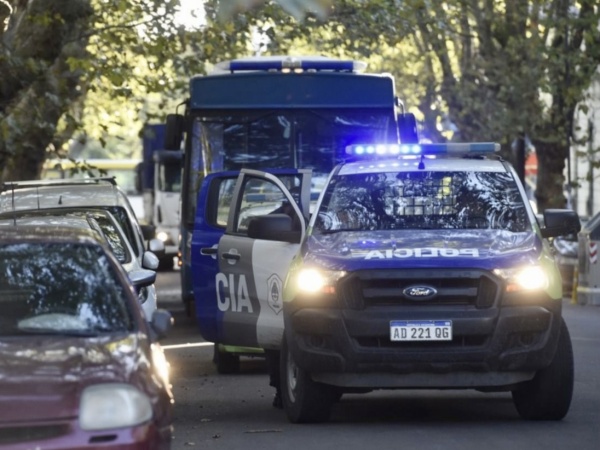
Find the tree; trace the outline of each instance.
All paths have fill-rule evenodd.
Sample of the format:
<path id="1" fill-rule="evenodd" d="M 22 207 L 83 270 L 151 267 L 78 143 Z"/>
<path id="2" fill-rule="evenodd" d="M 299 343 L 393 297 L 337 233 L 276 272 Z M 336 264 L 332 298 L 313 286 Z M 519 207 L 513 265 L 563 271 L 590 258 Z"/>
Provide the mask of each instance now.
<path id="1" fill-rule="evenodd" d="M 22 168 L 25 175 L 36 175 L 45 157 L 45 149 L 54 137 L 57 123 L 73 102 L 81 97 L 80 80 L 83 70 L 69 66 L 69 60 L 86 58 L 88 37 L 86 33 L 92 22 L 93 10 L 90 0 L 74 0 L 67 2 L 54 2 L 50 0 L 16 0 L 8 2 L 4 0 L 0 5 L 5 26 L 0 32 L 1 45 L 0 52 L 0 71 L 2 78 L 0 89 L 0 165 L 3 169 L 2 179 L 18 179 Z"/>
<path id="2" fill-rule="evenodd" d="M 525 134 L 531 138 L 538 156 L 538 185 L 536 196 L 540 210 L 564 206 L 564 170 L 569 151 L 573 120 L 577 104 L 582 101 L 600 62 L 600 35 L 598 31 L 600 11 L 595 1 L 576 2 L 567 0 L 533 2 L 527 1 L 511 1 L 499 2 L 471 0 L 467 1 L 445 2 L 443 8 L 434 8 L 423 2 L 416 2 L 416 15 L 419 32 L 418 37 L 436 58 L 441 71 L 440 86 L 451 116 L 465 140 L 489 137 L 500 140 L 506 148 L 515 137 Z"/>
<path id="3" fill-rule="evenodd" d="M 265 2 L 254 0 L 234 0 L 218 3 L 214 18 L 221 19 L 218 27 L 203 33 L 189 33 L 174 21 L 180 0 L 0 0 L 0 149 L 0 181 L 36 178 L 49 151 L 60 153 L 66 141 L 76 134 L 81 141 L 91 136 L 103 144 L 115 137 L 115 129 L 126 129 L 128 122 L 117 113 L 127 110 L 148 120 L 162 117 L 171 106 L 169 99 L 182 98 L 189 73 L 202 73 L 205 61 L 216 54 L 217 45 L 223 44 L 223 32 L 235 31 L 227 21 L 228 16 Z M 309 9 L 324 15 L 332 0 L 279 0 L 289 13 L 301 16 Z M 147 104 L 153 93 L 161 93 L 152 104 Z M 191 43 L 190 36 L 201 37 L 199 43 Z"/>
<path id="4" fill-rule="evenodd" d="M 87 121 L 88 131 L 102 142 L 116 133 L 104 117 L 120 121 L 113 100 L 129 105 L 132 114 L 145 120 L 158 119 L 172 110 L 177 98 L 183 100 L 190 75 L 204 72 L 217 61 L 255 53 L 316 53 L 367 60 L 371 71 L 393 73 L 400 96 L 422 121 L 425 134 L 432 139 L 493 140 L 501 142 L 506 156 L 514 137 L 527 134 L 537 149 L 539 163 L 537 196 L 540 209 L 564 205 L 564 167 L 569 148 L 574 113 L 596 71 L 600 56 L 600 9 L 593 0 L 449 0 L 442 2 L 423 0 L 215 0 L 206 0 L 207 24 L 194 32 L 176 25 L 174 18 L 178 0 L 73 0 L 65 3 L 51 0 L 0 0 L 0 23 L 5 20 L 0 51 L 0 159 L 4 179 L 35 178 L 48 148 L 57 148 Z M 90 93 L 107 92 L 106 100 L 93 102 Z M 256 33 L 265 35 L 260 48 L 256 48 Z"/>
<path id="5" fill-rule="evenodd" d="M 503 1 L 481 0 L 453 0 L 442 2 L 430 0 L 340 0 L 335 3 L 326 23 L 306 20 L 313 40 L 319 40 L 320 47 L 331 52 L 368 55 L 375 53 L 388 55 L 387 69 L 394 74 L 397 85 L 413 87 L 405 92 L 418 92 L 419 98 L 408 104 L 417 106 L 428 136 L 439 137 L 436 128 L 442 128 L 443 122 L 449 123 L 457 132 L 450 138 L 456 140 L 494 140 L 502 143 L 505 155 L 510 156 L 510 144 L 518 136 L 528 135 L 538 152 L 538 188 L 536 194 L 540 210 L 564 206 L 564 169 L 569 150 L 575 108 L 582 101 L 600 62 L 600 9 L 595 1 L 548 0 L 544 1 L 512 0 Z M 280 35 L 277 42 L 285 42 L 286 38 Z M 297 37 L 297 31 L 292 31 L 288 36 Z"/>
<path id="6" fill-rule="evenodd" d="M 4 168 L 0 177 L 4 180 L 37 178 L 48 150 L 60 149 L 63 143 L 82 127 L 82 113 L 86 96 L 89 92 L 104 90 L 110 94 L 110 98 L 120 101 L 131 101 L 134 86 L 142 93 L 173 88 L 176 83 L 169 83 L 170 58 L 173 51 L 177 52 L 176 28 L 173 24 L 175 1 L 143 0 L 74 0 L 64 1 L 42 0 L 3 0 L 0 4 L 4 26 L 0 31 L 0 68 L 3 83 L 0 87 L 0 166 Z M 147 64 L 153 64 L 154 68 L 143 73 L 137 73 L 140 54 Z M 107 124 L 100 122 L 99 127 L 108 133 Z M 137 106 L 135 102 L 131 102 L 132 109 Z"/>

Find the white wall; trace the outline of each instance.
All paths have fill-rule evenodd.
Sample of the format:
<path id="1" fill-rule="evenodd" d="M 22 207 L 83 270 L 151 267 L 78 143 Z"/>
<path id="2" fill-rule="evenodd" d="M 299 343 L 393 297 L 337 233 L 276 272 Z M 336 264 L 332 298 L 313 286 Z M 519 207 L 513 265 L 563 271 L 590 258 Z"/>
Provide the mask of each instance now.
<path id="1" fill-rule="evenodd" d="M 574 124 L 574 137 L 579 138 L 586 138 L 587 143 L 580 145 L 572 145 L 571 150 L 571 181 L 578 181 L 580 186 L 571 191 L 572 207 L 580 216 L 591 216 L 600 211 L 600 167 L 592 169 L 588 161 L 600 161 L 600 68 L 598 72 L 599 77 L 591 86 L 587 94 L 587 100 L 583 103 L 588 111 L 579 108 L 576 114 Z M 590 184 L 586 179 L 591 169 L 593 173 L 593 180 Z M 568 171 L 564 175 L 567 180 Z"/>

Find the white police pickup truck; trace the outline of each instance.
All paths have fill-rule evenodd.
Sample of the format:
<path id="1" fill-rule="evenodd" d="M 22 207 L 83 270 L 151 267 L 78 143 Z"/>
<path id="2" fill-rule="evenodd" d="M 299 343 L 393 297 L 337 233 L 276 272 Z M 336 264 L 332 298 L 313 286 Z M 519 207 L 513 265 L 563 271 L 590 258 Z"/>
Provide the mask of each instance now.
<path id="1" fill-rule="evenodd" d="M 546 210 L 543 228 L 538 224 L 516 173 L 507 162 L 494 155 L 500 145 L 492 143 L 356 146 L 346 149 L 352 161 L 334 168 L 307 221 L 307 178 L 303 176 L 299 199 L 292 196 L 284 179 L 268 173 L 245 170 L 238 176 L 225 233 L 218 243 L 216 285 L 221 335 L 219 341 L 230 345 L 253 346 L 280 351 L 281 390 L 284 408 L 291 422 L 327 421 L 332 404 L 345 392 L 366 392 L 376 389 L 445 388 L 511 392 L 518 413 L 525 419 L 561 420 L 568 412 L 573 390 L 573 357 L 569 333 L 561 314 L 562 297 L 561 280 L 547 238 L 578 231 L 580 224 L 574 211 Z M 284 213 L 280 200 L 291 204 Z"/>

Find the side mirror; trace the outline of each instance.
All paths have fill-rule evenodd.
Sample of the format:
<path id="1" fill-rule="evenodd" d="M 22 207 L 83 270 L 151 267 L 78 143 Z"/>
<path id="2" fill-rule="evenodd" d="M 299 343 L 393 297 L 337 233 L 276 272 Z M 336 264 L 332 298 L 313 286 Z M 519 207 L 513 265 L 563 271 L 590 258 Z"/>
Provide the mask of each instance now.
<path id="1" fill-rule="evenodd" d="M 148 250 L 153 253 L 157 256 L 160 257 L 164 256 L 165 252 L 165 245 L 163 241 L 159 239 L 155 238 L 149 240 L 148 245 Z"/>
<path id="2" fill-rule="evenodd" d="M 166 124 L 164 142 L 164 148 L 167 150 L 181 150 L 181 143 L 183 139 L 184 123 L 185 123 L 184 116 L 180 114 L 169 114 L 166 118 Z"/>
<path id="3" fill-rule="evenodd" d="M 546 238 L 578 233 L 581 228 L 579 217 L 575 211 L 563 209 L 549 209 L 544 211 L 544 221 L 545 227 L 541 229 L 542 236 Z"/>
<path id="4" fill-rule="evenodd" d="M 286 214 L 269 214 L 252 217 L 248 224 L 248 235 L 250 238 L 275 241 L 280 241 L 292 243 L 299 243 L 302 235 L 301 231 L 293 228 L 292 218 Z"/>
<path id="5" fill-rule="evenodd" d="M 156 272 L 152 270 L 140 269 L 141 270 L 136 270 L 129 273 L 129 278 L 134 287 L 138 290 L 143 287 L 146 287 L 151 285 L 155 282 L 156 278 Z"/>
<path id="6" fill-rule="evenodd" d="M 142 257 L 142 267 L 151 271 L 154 271 L 158 269 L 159 265 L 159 260 L 157 255 L 150 251 L 145 251 Z"/>

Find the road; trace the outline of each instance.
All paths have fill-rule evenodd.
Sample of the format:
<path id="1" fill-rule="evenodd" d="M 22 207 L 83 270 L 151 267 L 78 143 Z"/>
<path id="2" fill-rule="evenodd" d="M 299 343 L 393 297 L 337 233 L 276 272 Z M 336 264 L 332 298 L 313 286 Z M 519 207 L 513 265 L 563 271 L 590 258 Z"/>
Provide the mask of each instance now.
<path id="1" fill-rule="evenodd" d="M 550 450 L 557 449 L 596 450 L 600 448 L 600 307 L 575 305 L 564 299 L 564 314 L 573 340 L 576 374 L 574 394 L 569 415 L 561 422 L 529 422 L 519 419 L 509 393 L 486 394 L 472 391 L 379 391 L 368 394 L 346 395 L 335 405 L 330 423 L 313 425 L 291 425 L 282 411 L 270 406 L 274 390 L 269 387 L 264 361 L 258 358 L 243 360 L 241 373 L 236 375 L 218 375 L 212 362 L 212 345 L 204 342 L 191 319 L 186 318 L 179 294 L 179 272 L 160 272 L 157 282 L 159 306 L 171 310 L 177 322 L 174 329 L 164 343 L 170 363 L 175 402 L 175 436 L 172 449 L 263 449 L 310 450 L 314 449 L 357 450 L 373 449 L 448 450 Z"/>

